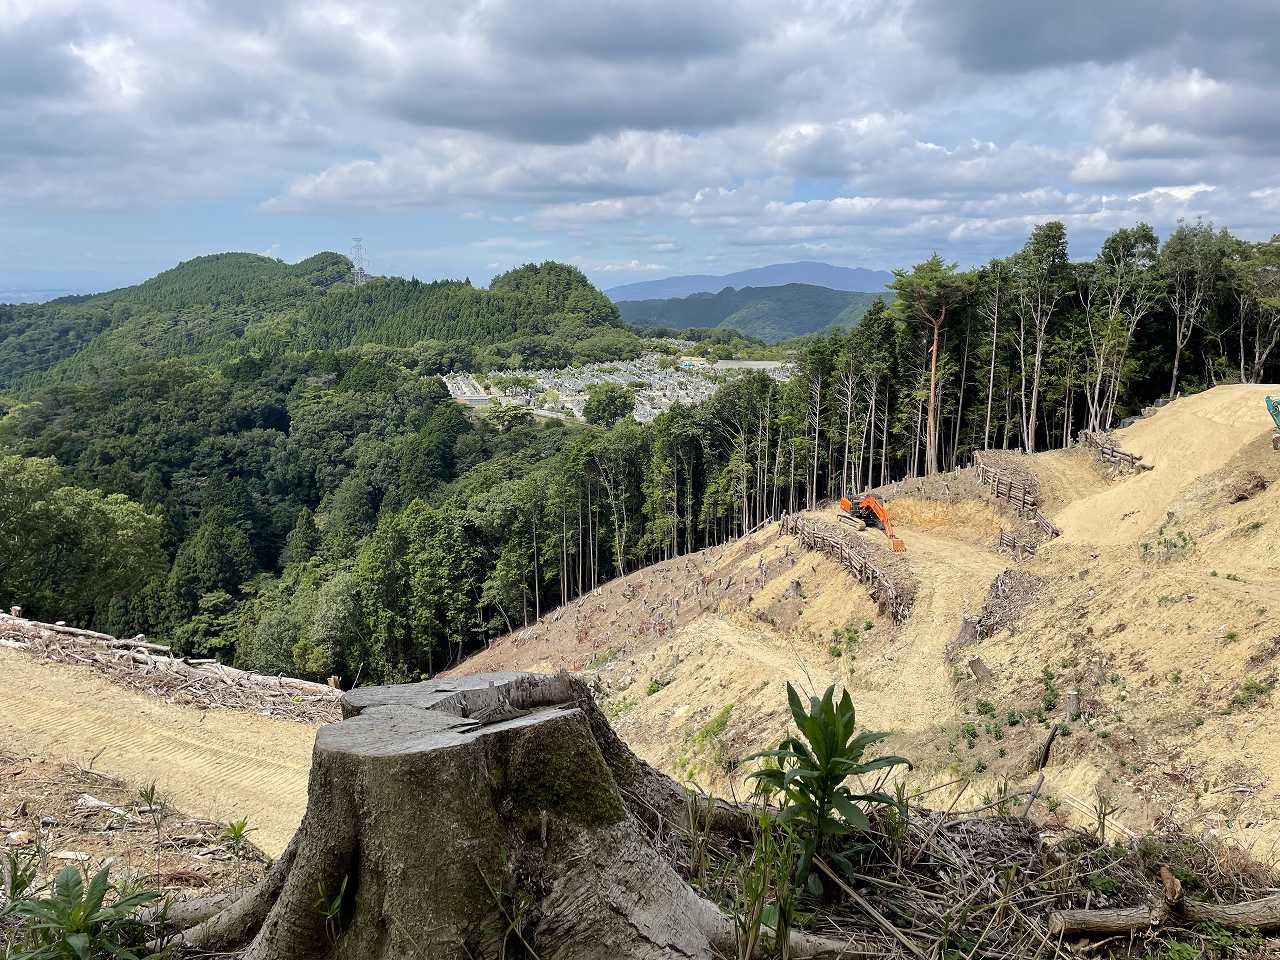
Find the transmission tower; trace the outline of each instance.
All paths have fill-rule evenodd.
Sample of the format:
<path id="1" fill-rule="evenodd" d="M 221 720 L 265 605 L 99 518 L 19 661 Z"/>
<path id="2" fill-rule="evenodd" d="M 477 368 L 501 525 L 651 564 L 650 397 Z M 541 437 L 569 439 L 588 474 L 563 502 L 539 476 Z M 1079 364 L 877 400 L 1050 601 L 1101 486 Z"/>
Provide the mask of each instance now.
<path id="1" fill-rule="evenodd" d="M 362 237 L 353 237 L 350 258 L 352 264 L 351 279 L 353 285 L 363 285 L 369 278 L 367 267 L 367 260 Z"/>

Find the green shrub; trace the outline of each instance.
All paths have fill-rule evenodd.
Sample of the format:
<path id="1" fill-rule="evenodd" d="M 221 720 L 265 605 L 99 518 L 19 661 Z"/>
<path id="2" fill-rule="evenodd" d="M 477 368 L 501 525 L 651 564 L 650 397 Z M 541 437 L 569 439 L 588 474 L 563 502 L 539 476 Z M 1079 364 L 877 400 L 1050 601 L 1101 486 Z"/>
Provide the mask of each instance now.
<path id="1" fill-rule="evenodd" d="M 1092 873 L 1085 877 L 1084 884 L 1091 889 L 1103 895 L 1112 896 L 1117 892 L 1118 888 L 1117 882 L 1112 878 L 1100 873 Z"/>
<path id="2" fill-rule="evenodd" d="M 1247 678 L 1239 686 L 1230 703 L 1231 709 L 1245 709 L 1268 697 L 1275 687 L 1277 682 L 1274 678 L 1259 680 L 1255 678 Z"/>
<path id="3" fill-rule="evenodd" d="M 1044 711 L 1051 711 L 1056 707 L 1058 700 L 1058 692 L 1054 680 L 1054 674 L 1046 668 L 1043 672 L 1042 680 L 1043 686 L 1042 702 Z"/>
<path id="4" fill-rule="evenodd" d="M 21 922 L 19 948 L 6 954 L 9 960 L 129 960 L 138 956 L 136 950 L 143 948 L 149 938 L 148 927 L 139 921 L 137 913 L 140 908 L 159 899 L 160 893 L 149 891 L 128 892 L 111 883 L 108 865 L 103 867 L 86 883 L 86 876 L 77 866 L 67 866 L 56 876 L 50 896 L 39 898 L 23 894 L 0 911 L 10 913 Z"/>
<path id="5" fill-rule="evenodd" d="M 780 797 L 780 821 L 796 830 L 801 846 L 795 879 L 815 894 L 823 893 L 823 884 L 813 869 L 814 859 L 824 859 L 852 874 L 852 865 L 848 858 L 855 848 L 854 838 L 871 827 L 862 804 L 894 806 L 894 798 L 880 791 L 855 795 L 844 783 L 850 778 L 909 763 L 897 755 L 864 760 L 865 751 L 888 734 L 871 732 L 856 733 L 856 714 L 847 690 L 837 702 L 834 685 L 828 688 L 822 698 L 811 697 L 807 711 L 796 690 L 787 683 L 788 701 L 799 735 L 786 737 L 777 749 L 756 754 L 752 759 L 765 759 L 771 762 L 751 776 L 761 794 Z"/>

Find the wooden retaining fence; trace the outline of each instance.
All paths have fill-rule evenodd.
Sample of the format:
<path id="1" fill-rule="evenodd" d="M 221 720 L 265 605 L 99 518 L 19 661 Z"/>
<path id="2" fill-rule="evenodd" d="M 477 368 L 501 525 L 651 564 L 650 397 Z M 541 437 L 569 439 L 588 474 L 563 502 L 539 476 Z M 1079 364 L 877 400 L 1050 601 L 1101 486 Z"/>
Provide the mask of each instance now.
<path id="1" fill-rule="evenodd" d="M 882 613 L 887 613 L 897 622 L 903 622 L 909 617 L 914 597 L 906 597 L 897 583 L 869 560 L 855 545 L 837 533 L 822 529 L 826 525 L 809 521 L 798 515 L 789 515 L 784 513 L 780 520 L 781 533 L 796 536 L 806 548 L 820 551 L 837 560 L 858 580 L 871 586 L 870 595 L 878 604 Z"/>
<path id="2" fill-rule="evenodd" d="M 995 496 L 1012 504 L 1030 519 L 1048 540 L 1058 536 L 1061 532 L 1039 508 L 1039 492 L 1033 485 L 1010 476 L 975 458 L 978 481 L 991 485 Z M 1000 535 L 1000 548 L 1009 550 L 1020 559 L 1036 553 L 1036 545 L 1003 530 Z"/>
<path id="3" fill-rule="evenodd" d="M 1131 470 L 1150 469 L 1147 465 L 1141 463 L 1142 456 L 1125 451 L 1109 440 L 1105 434 L 1098 432 L 1083 430 L 1078 435 L 1079 443 L 1091 447 L 1096 458 L 1104 462 L 1115 463 L 1126 467 Z"/>
<path id="4" fill-rule="evenodd" d="M 1023 540 L 1006 531 L 1001 531 L 999 535 L 999 544 L 1001 549 L 1009 550 L 1018 559 L 1022 559 L 1026 556 L 1034 556 L 1037 550 L 1036 545 Z"/>
<path id="5" fill-rule="evenodd" d="M 995 496 L 1012 504 L 1018 509 L 1024 511 L 1034 510 L 1038 503 L 1038 492 L 1023 481 L 1014 479 L 982 462 L 978 462 L 976 466 L 979 481 L 992 487 Z"/>

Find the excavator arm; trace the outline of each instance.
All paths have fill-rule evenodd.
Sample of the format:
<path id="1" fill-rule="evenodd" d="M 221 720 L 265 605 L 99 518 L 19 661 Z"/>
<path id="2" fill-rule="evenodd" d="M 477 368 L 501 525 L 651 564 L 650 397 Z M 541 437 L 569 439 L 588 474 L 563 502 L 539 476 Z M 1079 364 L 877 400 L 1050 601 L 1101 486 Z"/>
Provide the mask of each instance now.
<path id="1" fill-rule="evenodd" d="M 895 552 L 905 551 L 906 547 L 904 542 L 894 534 L 892 523 L 882 502 L 876 496 L 866 495 L 861 498 L 855 507 L 848 498 L 841 497 L 840 505 L 844 513 L 851 518 L 865 525 L 878 526 L 885 531 L 891 549 Z"/>

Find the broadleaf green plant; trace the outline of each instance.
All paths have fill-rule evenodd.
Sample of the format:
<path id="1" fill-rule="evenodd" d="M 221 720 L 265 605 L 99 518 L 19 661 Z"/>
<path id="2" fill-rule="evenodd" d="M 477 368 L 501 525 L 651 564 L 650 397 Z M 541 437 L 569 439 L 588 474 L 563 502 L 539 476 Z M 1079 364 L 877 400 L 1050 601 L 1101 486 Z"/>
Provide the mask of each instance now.
<path id="1" fill-rule="evenodd" d="M 86 884 L 84 875 L 76 866 L 67 866 L 56 876 L 51 894 L 47 897 L 22 899 L 12 904 L 12 913 L 23 921 L 29 948 L 8 954 L 12 960 L 97 960 L 109 957 L 119 960 L 138 960 L 132 948 L 142 937 L 136 911 L 161 897 L 154 891 L 141 891 L 125 894 L 111 883 L 109 876 L 110 866 L 103 866 Z"/>
<path id="2" fill-rule="evenodd" d="M 849 857 L 857 848 L 855 837 L 871 829 L 865 806 L 893 806 L 894 798 L 879 790 L 857 794 L 846 785 L 848 779 L 910 763 L 897 755 L 864 760 L 867 749 L 889 735 L 870 731 L 857 732 L 856 711 L 846 690 L 837 701 L 833 684 L 821 698 L 811 696 L 807 710 L 797 691 L 787 683 L 788 702 L 799 735 L 785 737 L 777 749 L 758 753 L 751 759 L 765 759 L 768 763 L 751 775 L 761 793 L 778 798 L 781 808 L 778 820 L 794 829 L 802 845 L 796 871 L 796 881 L 819 896 L 823 890 L 821 878 L 813 871 L 814 859 L 822 858 L 852 873 Z"/>

